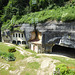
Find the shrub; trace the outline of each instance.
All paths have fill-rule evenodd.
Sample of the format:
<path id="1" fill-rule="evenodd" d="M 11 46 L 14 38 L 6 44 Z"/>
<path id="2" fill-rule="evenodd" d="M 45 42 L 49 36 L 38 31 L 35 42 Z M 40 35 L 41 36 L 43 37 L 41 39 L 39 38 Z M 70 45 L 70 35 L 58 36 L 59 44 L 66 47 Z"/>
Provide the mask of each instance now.
<path id="1" fill-rule="evenodd" d="M 10 52 L 16 52 L 16 51 L 15 47 L 11 47 L 7 50 Z"/>
<path id="2" fill-rule="evenodd" d="M 68 68 L 69 67 L 64 64 L 61 64 L 56 66 L 56 72 L 55 70 L 54 75 L 74 75 L 75 73 L 75 72 Z"/>
<path id="3" fill-rule="evenodd" d="M 1 52 L 0 50 L 0 54 L 1 58 L 3 58 L 7 57 L 7 53 L 5 52 Z"/>
<path id="4" fill-rule="evenodd" d="M 26 44 L 25 49 L 29 49 L 29 46 L 27 45 Z"/>
<path id="5" fill-rule="evenodd" d="M 15 58 L 13 53 L 9 53 L 7 56 L 6 60 L 9 61 L 15 61 Z"/>
<path id="6" fill-rule="evenodd" d="M 12 53 L 8 53 L 8 57 L 14 57 L 14 54 Z"/>

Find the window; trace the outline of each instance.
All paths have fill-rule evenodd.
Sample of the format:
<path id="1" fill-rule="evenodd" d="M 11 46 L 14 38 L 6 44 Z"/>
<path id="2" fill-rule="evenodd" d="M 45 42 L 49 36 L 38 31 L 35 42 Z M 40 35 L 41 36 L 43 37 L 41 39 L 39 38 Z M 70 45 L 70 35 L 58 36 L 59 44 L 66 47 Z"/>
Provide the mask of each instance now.
<path id="1" fill-rule="evenodd" d="M 15 34 L 13 34 L 13 37 L 15 37 Z"/>
<path id="2" fill-rule="evenodd" d="M 14 44 L 16 44 L 16 41 L 14 40 L 11 42 Z"/>
<path id="3" fill-rule="evenodd" d="M 20 33 L 19 36 L 20 38 Z"/>
<path id="4" fill-rule="evenodd" d="M 17 34 L 16 32 L 16 36 L 17 38 Z"/>
<path id="5" fill-rule="evenodd" d="M 17 41 L 17 45 L 20 45 L 21 43 L 21 41 Z"/>
<path id="6" fill-rule="evenodd" d="M 22 36 L 23 38 L 23 33 Z"/>

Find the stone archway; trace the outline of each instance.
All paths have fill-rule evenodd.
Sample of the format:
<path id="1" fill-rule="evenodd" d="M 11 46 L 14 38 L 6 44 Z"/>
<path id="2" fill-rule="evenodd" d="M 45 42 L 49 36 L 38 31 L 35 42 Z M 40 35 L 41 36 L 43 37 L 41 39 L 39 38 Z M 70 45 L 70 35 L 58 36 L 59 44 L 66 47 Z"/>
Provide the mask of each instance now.
<path id="1" fill-rule="evenodd" d="M 26 41 L 22 41 L 22 44 L 26 44 Z"/>
<path id="2" fill-rule="evenodd" d="M 17 45 L 20 45 L 21 43 L 21 41 L 17 41 Z"/>
<path id="3" fill-rule="evenodd" d="M 11 42 L 14 44 L 16 44 L 16 41 L 14 40 Z"/>

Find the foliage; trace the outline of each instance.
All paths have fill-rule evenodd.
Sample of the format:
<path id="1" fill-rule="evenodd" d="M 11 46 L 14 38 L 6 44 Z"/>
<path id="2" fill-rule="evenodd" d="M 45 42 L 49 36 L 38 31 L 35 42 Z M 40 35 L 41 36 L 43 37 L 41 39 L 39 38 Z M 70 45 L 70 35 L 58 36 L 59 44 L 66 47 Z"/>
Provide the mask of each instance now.
<path id="1" fill-rule="evenodd" d="M 10 57 L 14 57 L 14 54 L 12 53 L 8 53 L 8 59 Z"/>
<path id="2" fill-rule="evenodd" d="M 4 58 L 8 61 L 15 61 L 15 58 L 13 53 L 8 53 L 7 58 Z"/>
<path id="3" fill-rule="evenodd" d="M 0 54 L 1 58 L 3 58 L 8 61 L 9 61 L 12 60 L 10 61 L 15 60 L 14 54 L 10 53 L 2 52 L 0 50 Z"/>
<path id="4" fill-rule="evenodd" d="M 74 75 L 75 73 L 75 72 L 70 69 L 64 64 L 61 64 L 56 66 L 56 70 L 54 74 L 55 75 Z"/>
<path id="5" fill-rule="evenodd" d="M 10 52 L 16 52 L 16 51 L 15 47 L 11 47 L 7 50 Z"/>
<path id="6" fill-rule="evenodd" d="M 25 45 L 25 49 L 29 49 L 29 46 L 27 45 Z"/>
<path id="7" fill-rule="evenodd" d="M 14 47 L 12 47 L 10 48 L 10 47 L 3 43 L 0 43 L 0 56 L 1 56 L 1 58 L 4 58 L 5 60 L 10 60 L 10 56 L 12 59 L 15 59 L 14 54 L 13 53 L 10 53 L 8 52 L 9 49 L 14 49 Z M 15 53 L 16 53 L 16 52 Z M 16 54 L 15 55 L 16 55 Z"/>
<path id="8" fill-rule="evenodd" d="M 32 17 L 33 19 L 38 18 L 38 22 L 44 22 L 48 20 L 49 18 L 49 20 L 66 21 L 64 22 L 69 21 L 74 21 L 75 19 L 75 10 L 74 12 L 75 6 L 75 0 L 69 0 L 71 1 L 67 0 L 57 0 L 59 1 L 53 0 L 8 0 L 10 1 L 6 1 L 8 2 L 3 5 L 7 5 L 1 8 L 4 10 L 0 10 L 1 16 L 0 14 L 1 18 L 0 16 L 2 22 L 3 22 L 2 26 L 2 30 L 5 30 L 6 28 L 11 30 L 11 26 L 15 26 L 13 25 L 17 24 L 15 25 L 25 23 L 30 23 L 31 25 L 32 21 Z M 4 0 L 2 1 L 5 2 Z"/>
<path id="9" fill-rule="evenodd" d="M 5 52 L 0 51 L 0 56 L 3 58 L 7 56 L 7 53 Z"/>
<path id="10" fill-rule="evenodd" d="M 57 60 L 58 60 L 62 63 L 67 64 L 69 66 L 74 66 L 75 68 L 75 61 L 74 63 L 75 60 L 69 59 L 68 61 L 67 58 L 59 57 L 59 58 L 56 56 L 57 57 L 53 56 L 49 58 L 51 58 Z M 63 62 L 63 60 L 64 60 L 64 61 Z M 72 63 L 72 64 L 71 65 L 71 63 Z"/>

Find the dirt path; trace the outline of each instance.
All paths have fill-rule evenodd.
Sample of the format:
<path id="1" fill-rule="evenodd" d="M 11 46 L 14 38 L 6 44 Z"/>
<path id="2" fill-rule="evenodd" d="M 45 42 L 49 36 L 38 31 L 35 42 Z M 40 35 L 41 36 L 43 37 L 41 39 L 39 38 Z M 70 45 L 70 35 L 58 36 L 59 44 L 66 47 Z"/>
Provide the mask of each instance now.
<path id="1" fill-rule="evenodd" d="M 10 65 L 6 63 L 0 62 L 0 70 L 4 68 L 6 70 L 8 70 L 10 66 Z"/>
<path id="2" fill-rule="evenodd" d="M 28 54 L 26 55 L 31 55 L 32 53 L 27 51 L 23 49 L 19 46 L 19 47 L 13 44 L 9 43 L 5 43 L 6 45 L 11 46 L 15 46 L 17 51 L 18 51 L 23 55 Z"/>
<path id="3" fill-rule="evenodd" d="M 33 54 L 29 52 L 25 50 L 24 50 L 20 47 L 18 47 L 16 46 L 17 49 L 15 50 L 19 51 L 22 55 L 28 54 L 26 55 L 30 55 Z"/>

